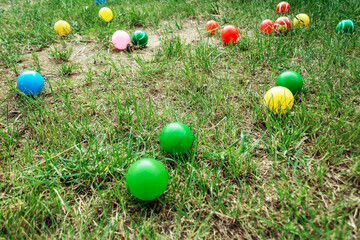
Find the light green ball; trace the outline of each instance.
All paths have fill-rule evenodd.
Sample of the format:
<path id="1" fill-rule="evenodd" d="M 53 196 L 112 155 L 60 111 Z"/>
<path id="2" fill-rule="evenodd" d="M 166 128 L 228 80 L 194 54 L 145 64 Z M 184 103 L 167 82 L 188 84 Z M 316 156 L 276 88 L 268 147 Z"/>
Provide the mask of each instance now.
<path id="1" fill-rule="evenodd" d="M 189 127 L 188 127 L 182 123 L 177 122 L 173 122 L 165 126 L 161 132 L 159 137 L 159 141 L 160 145 L 165 152 L 172 155 L 180 155 L 185 154 L 189 152 L 192 146 L 194 138 L 193 134 Z"/>
<path id="2" fill-rule="evenodd" d="M 126 185 L 131 194 L 137 198 L 144 201 L 150 201 L 155 199 L 163 194 L 167 187 L 168 183 L 168 174 L 166 170 L 164 165 L 160 162 L 156 160 L 149 158 L 145 158 L 135 162 L 135 163 L 131 165 L 126 176 Z"/>

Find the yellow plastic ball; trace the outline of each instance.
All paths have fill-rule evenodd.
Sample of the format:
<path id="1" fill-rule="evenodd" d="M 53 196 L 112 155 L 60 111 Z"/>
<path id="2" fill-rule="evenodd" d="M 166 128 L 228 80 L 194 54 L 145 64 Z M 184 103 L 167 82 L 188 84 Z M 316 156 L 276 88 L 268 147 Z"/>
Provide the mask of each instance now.
<path id="1" fill-rule="evenodd" d="M 292 108 L 294 102 L 294 98 L 293 95 L 290 90 L 284 87 L 279 86 L 277 87 L 272 88 L 265 94 L 264 99 L 264 104 L 271 110 L 275 113 L 278 113 L 280 110 L 282 114 L 286 112 Z"/>
<path id="2" fill-rule="evenodd" d="M 61 36 L 68 35 L 70 33 L 71 29 L 70 25 L 66 21 L 60 20 L 55 23 L 54 28 L 55 32 Z"/>
<path id="3" fill-rule="evenodd" d="M 308 15 L 304 14 L 299 14 L 294 18 L 293 23 L 295 27 L 300 26 L 307 27 L 309 25 L 310 21 L 310 19 Z"/>
<path id="4" fill-rule="evenodd" d="M 112 10 L 106 7 L 102 8 L 101 8 L 99 12 L 99 17 L 104 20 L 104 21 L 109 22 L 113 19 L 113 14 Z"/>

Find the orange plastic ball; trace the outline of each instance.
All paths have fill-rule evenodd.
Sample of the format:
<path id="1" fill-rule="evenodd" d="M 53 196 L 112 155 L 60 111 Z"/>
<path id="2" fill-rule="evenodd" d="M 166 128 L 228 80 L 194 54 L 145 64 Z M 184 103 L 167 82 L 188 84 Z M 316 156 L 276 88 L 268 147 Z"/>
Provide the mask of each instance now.
<path id="1" fill-rule="evenodd" d="M 269 33 L 273 32 L 274 26 L 274 24 L 272 20 L 268 19 L 266 20 L 265 20 L 261 23 L 260 27 L 260 31 L 266 34 L 271 34 Z"/>
<path id="2" fill-rule="evenodd" d="M 208 34 L 215 34 L 219 26 L 217 22 L 213 20 L 211 20 L 207 22 L 205 26 L 206 31 L 210 33 Z"/>
<path id="3" fill-rule="evenodd" d="M 286 33 L 290 30 L 291 26 L 291 20 L 287 17 L 280 17 L 275 21 L 274 28 L 276 32 L 281 33 Z"/>
<path id="4" fill-rule="evenodd" d="M 237 28 L 236 27 L 232 25 L 228 25 L 223 28 L 221 32 L 221 39 L 225 42 L 223 43 L 227 44 L 231 42 L 231 43 L 235 43 L 237 40 L 239 36 L 239 32 Z"/>

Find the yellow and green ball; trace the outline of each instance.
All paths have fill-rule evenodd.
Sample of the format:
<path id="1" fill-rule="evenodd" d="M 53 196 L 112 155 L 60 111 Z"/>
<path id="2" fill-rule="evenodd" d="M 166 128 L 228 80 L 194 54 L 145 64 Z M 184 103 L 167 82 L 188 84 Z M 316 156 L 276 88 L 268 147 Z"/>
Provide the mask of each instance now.
<path id="1" fill-rule="evenodd" d="M 304 14 L 299 14 L 294 18 L 293 23 L 295 27 L 301 26 L 299 27 L 307 27 L 310 23 L 310 19 L 308 15 Z"/>
<path id="2" fill-rule="evenodd" d="M 138 30 L 134 32 L 131 37 L 131 43 L 135 46 L 140 47 L 138 48 L 143 48 L 147 45 L 148 41 L 148 36 L 145 32 L 141 30 Z"/>

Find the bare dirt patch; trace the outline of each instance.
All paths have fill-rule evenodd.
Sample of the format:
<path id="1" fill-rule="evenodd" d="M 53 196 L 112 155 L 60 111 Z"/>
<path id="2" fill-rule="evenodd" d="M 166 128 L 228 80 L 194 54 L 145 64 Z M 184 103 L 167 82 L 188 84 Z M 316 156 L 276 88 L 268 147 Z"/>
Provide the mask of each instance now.
<path id="1" fill-rule="evenodd" d="M 93 69 L 95 76 L 100 72 L 115 67 L 123 70 L 123 73 L 136 74 L 139 65 L 135 59 L 139 57 L 148 62 L 153 60 L 156 53 L 162 46 L 162 42 L 168 41 L 175 37 L 179 37 L 183 43 L 192 45 L 206 40 L 209 44 L 222 45 L 219 31 L 214 35 L 210 36 L 204 28 L 206 21 L 199 21 L 192 19 L 188 19 L 179 23 L 173 22 L 163 22 L 158 29 L 144 29 L 147 33 L 149 38 L 148 45 L 143 49 L 134 49 L 130 52 L 118 51 L 111 47 L 111 43 L 109 43 L 110 48 L 102 47 L 92 39 L 84 39 L 80 36 L 76 35 L 74 41 L 66 42 L 65 45 L 58 43 L 52 44 L 50 47 L 34 53 L 29 52 L 20 57 L 16 64 L 16 70 L 8 68 L 4 66 L 0 66 L 3 75 L 0 80 L 0 101 L 4 101 L 9 95 L 9 81 L 16 87 L 16 79 L 20 73 L 26 70 L 36 70 L 36 60 L 33 54 L 35 54 L 41 69 L 41 74 L 50 80 L 57 80 L 61 75 L 59 68 L 63 62 L 51 56 L 50 51 L 55 48 L 60 49 L 68 49 L 72 48 L 72 54 L 67 63 L 75 65 L 73 72 L 66 77 L 74 81 L 74 86 L 79 86 L 85 84 L 84 79 L 84 73 Z"/>
<path id="2" fill-rule="evenodd" d="M 6 11 L 11 7 L 11 4 L 0 4 L 0 9 Z"/>

